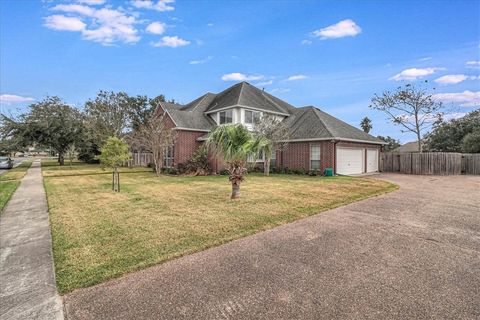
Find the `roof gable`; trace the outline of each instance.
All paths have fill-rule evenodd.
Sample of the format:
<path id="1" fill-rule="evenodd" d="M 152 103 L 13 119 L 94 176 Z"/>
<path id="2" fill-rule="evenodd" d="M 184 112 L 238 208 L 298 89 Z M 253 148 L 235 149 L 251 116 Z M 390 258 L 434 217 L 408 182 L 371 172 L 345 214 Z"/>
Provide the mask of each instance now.
<path id="1" fill-rule="evenodd" d="M 230 87 L 215 96 L 215 97 L 206 109 L 207 113 L 238 105 L 266 111 L 267 112 L 286 114 L 290 114 L 295 108 L 287 103 L 265 92 L 246 82 L 241 82 Z"/>

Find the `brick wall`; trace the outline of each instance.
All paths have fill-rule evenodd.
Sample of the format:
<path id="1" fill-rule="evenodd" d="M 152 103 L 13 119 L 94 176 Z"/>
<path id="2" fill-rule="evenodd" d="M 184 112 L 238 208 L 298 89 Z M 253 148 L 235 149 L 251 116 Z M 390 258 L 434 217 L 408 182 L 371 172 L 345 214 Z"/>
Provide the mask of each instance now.
<path id="1" fill-rule="evenodd" d="M 310 149 L 311 145 L 320 145 L 321 155 L 321 161 L 320 168 L 322 172 L 326 168 L 335 168 L 336 158 L 336 151 L 335 143 L 328 141 L 312 141 L 310 142 L 291 142 L 284 151 L 277 153 L 277 162 L 279 167 L 284 168 L 286 167 L 290 169 L 302 169 L 306 171 L 310 171 Z M 380 149 L 380 145 L 374 144 L 350 142 L 337 142 L 336 146 L 343 147 L 351 147 L 375 149 Z M 367 162 L 365 158 L 365 165 Z"/>
<path id="2" fill-rule="evenodd" d="M 196 140 L 200 137 L 206 134 L 205 132 L 180 130 L 177 130 L 177 136 L 174 147 L 174 166 L 177 166 L 178 164 L 185 163 L 197 149 L 202 143 Z"/>
<path id="3" fill-rule="evenodd" d="M 201 142 L 198 142 L 196 139 L 206 134 L 206 132 L 194 131 L 180 130 L 176 130 L 177 136 L 174 145 L 174 167 L 178 166 L 178 164 L 186 162 L 201 144 Z M 166 127 L 169 128 L 174 128 L 175 124 L 168 114 L 164 119 Z M 163 111 L 160 107 L 158 112 L 161 114 Z"/>
<path id="4" fill-rule="evenodd" d="M 291 169 L 302 169 L 306 171 L 310 171 L 310 149 L 312 145 L 320 145 L 320 169 L 323 173 L 324 168 L 333 168 L 335 152 L 334 145 L 331 141 L 313 141 L 311 142 L 292 142 L 287 145 L 286 149 L 279 153 L 277 153 L 277 158 L 278 166 Z"/>

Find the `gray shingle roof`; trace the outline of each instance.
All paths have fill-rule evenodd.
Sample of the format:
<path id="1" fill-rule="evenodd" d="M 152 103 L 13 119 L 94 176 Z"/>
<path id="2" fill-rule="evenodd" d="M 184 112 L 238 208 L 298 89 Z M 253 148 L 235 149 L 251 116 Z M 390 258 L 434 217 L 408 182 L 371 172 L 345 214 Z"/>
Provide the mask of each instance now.
<path id="1" fill-rule="evenodd" d="M 199 108 L 192 108 L 189 110 L 184 110 L 185 106 L 177 104 L 162 102 L 161 105 L 171 117 L 173 121 L 177 127 L 192 129 L 203 130 L 210 130 L 215 126 L 215 122 L 208 116 L 204 114 L 203 110 Z"/>
<path id="2" fill-rule="evenodd" d="M 416 141 L 411 141 L 413 142 L 409 142 L 402 145 L 393 150 L 392 152 L 400 152 L 398 153 L 407 152 L 419 152 L 418 147 L 418 142 Z"/>
<path id="3" fill-rule="evenodd" d="M 228 107 L 238 105 L 246 106 L 276 113 L 288 114 L 293 111 L 294 107 L 283 101 L 265 92 L 246 82 L 240 82 L 216 95 L 206 110 L 206 112 L 210 112 L 222 109 Z"/>
<path id="4" fill-rule="evenodd" d="M 384 143 L 384 142 L 312 106 L 297 108 L 245 82 L 241 82 L 229 88 L 218 94 L 208 93 L 200 97 L 185 105 L 174 104 L 165 102 L 160 105 L 170 114 L 177 127 L 201 130 L 211 130 L 216 124 L 207 113 L 213 111 L 232 106 L 239 105 L 255 108 L 278 113 L 290 115 L 284 120 L 291 129 L 291 139 L 295 140 L 310 139 L 334 139 L 355 140 L 376 143 Z"/>

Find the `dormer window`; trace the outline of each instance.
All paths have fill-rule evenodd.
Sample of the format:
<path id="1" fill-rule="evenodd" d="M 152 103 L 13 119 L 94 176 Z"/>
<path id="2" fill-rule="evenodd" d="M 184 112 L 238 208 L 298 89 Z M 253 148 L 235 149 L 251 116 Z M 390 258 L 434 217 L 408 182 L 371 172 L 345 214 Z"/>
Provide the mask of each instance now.
<path id="1" fill-rule="evenodd" d="M 245 123 L 248 124 L 254 124 L 258 122 L 260 120 L 261 112 L 246 110 L 245 111 Z"/>
<path id="2" fill-rule="evenodd" d="M 233 123 L 233 112 L 231 109 L 229 110 L 219 112 L 219 123 L 222 124 L 226 124 Z"/>

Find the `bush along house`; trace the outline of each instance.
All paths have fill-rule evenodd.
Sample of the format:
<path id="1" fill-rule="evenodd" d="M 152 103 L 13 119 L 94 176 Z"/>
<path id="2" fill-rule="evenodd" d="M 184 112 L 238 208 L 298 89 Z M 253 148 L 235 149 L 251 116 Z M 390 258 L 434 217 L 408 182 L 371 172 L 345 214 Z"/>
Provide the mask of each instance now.
<path id="1" fill-rule="evenodd" d="M 297 108 L 282 100 L 246 82 L 240 82 L 218 94 L 208 93 L 184 105 L 162 102 L 159 107 L 167 114 L 166 120 L 168 125 L 178 132 L 174 146 L 166 152 L 165 166 L 174 168 L 185 163 L 204 142 L 211 129 L 218 125 L 241 123 L 251 130 L 257 120 L 265 114 L 276 116 L 279 120 L 284 121 L 290 130 L 290 136 L 287 147 L 283 150 L 277 151 L 271 162 L 271 168 L 296 170 L 307 172 L 314 170 L 322 172 L 327 168 L 332 168 L 335 174 L 358 174 L 378 171 L 378 166 L 381 147 L 384 142 L 312 106 Z M 214 174 L 219 172 L 225 167 L 222 159 L 210 157 L 208 162 Z M 257 165 L 261 165 L 264 159 L 256 159 Z"/>

